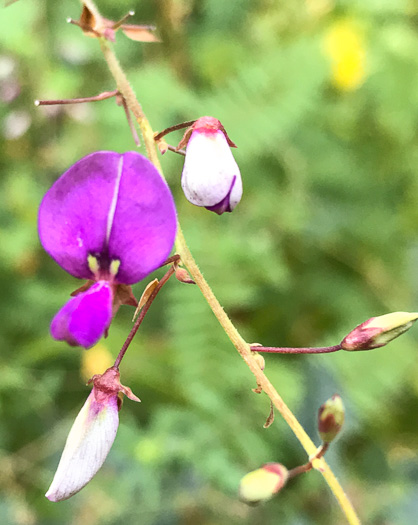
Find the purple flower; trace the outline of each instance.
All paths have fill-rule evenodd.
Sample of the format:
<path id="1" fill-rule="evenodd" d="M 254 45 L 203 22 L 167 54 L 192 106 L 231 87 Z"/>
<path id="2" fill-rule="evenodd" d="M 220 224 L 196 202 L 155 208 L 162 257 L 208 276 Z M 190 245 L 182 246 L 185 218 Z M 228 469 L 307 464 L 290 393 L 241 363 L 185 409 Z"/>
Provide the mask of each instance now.
<path id="1" fill-rule="evenodd" d="M 242 182 L 239 169 L 230 150 L 230 146 L 236 147 L 234 143 L 230 140 L 220 121 L 212 117 L 201 117 L 186 132 L 180 146 L 187 144 L 185 161 L 182 176 L 182 188 L 187 199 L 193 204 L 204 207 L 220 215 L 225 212 L 232 212 L 241 199 L 242 193 Z"/>
<path id="2" fill-rule="evenodd" d="M 110 450 L 115 439 L 119 423 L 118 411 L 120 407 L 120 401 L 117 394 L 121 392 L 134 401 L 140 401 L 129 388 L 120 384 L 118 370 L 112 367 L 101 375 L 96 375 L 89 381 L 93 383 L 93 388 L 87 400 L 78 415 L 69 433 L 56 473 L 46 496 L 52 502 L 62 501 L 69 498 L 81 490 L 94 476 L 103 464 Z"/>
<path id="3" fill-rule="evenodd" d="M 173 199 L 168 187 L 151 162 L 136 152 L 119 153 L 102 150 L 87 156 L 76 163 L 57 180 L 45 196 L 40 206 L 38 223 L 40 240 L 44 248 L 58 264 L 73 276 L 90 281 L 55 315 L 51 325 L 51 333 L 54 338 L 87 348 L 95 344 L 108 329 L 115 309 L 120 303 L 135 304 L 135 299 L 128 286 L 143 279 L 163 263 L 173 247 L 176 231 L 176 214 Z"/>

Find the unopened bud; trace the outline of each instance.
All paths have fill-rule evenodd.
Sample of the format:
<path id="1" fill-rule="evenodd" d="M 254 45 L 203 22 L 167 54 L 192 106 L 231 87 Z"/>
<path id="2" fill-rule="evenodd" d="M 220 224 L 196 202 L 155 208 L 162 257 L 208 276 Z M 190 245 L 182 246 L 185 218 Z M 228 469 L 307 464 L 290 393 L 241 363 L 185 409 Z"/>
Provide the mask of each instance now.
<path id="1" fill-rule="evenodd" d="M 263 356 L 258 353 L 253 351 L 252 354 L 252 355 L 254 359 L 257 363 L 260 369 L 263 371 L 265 367 L 265 360 Z"/>
<path id="2" fill-rule="evenodd" d="M 168 145 L 166 141 L 163 139 L 159 139 L 157 143 L 157 146 L 161 154 L 165 154 L 168 149 Z"/>
<path id="3" fill-rule="evenodd" d="M 345 350 L 351 351 L 362 350 L 368 350 L 384 346 L 388 343 L 408 330 L 418 318 L 418 313 L 399 312 L 395 312 L 372 318 L 359 325 L 346 336 L 341 343 L 341 347 Z"/>
<path id="4" fill-rule="evenodd" d="M 191 277 L 186 269 L 177 266 L 175 271 L 175 275 L 178 281 L 188 284 L 196 284 L 194 280 Z"/>
<path id="5" fill-rule="evenodd" d="M 345 416 L 345 409 L 341 398 L 337 393 L 320 406 L 318 413 L 318 431 L 321 438 L 324 443 L 329 443 L 333 441 L 339 433 L 343 425 Z"/>
<path id="6" fill-rule="evenodd" d="M 221 122 L 213 117 L 201 117 L 188 129 L 178 147 L 186 146 L 186 153 L 181 182 L 184 193 L 187 199 L 196 206 L 203 206 L 219 215 L 225 212 L 232 212 L 240 200 L 243 192 L 240 171 L 229 148 L 237 146 L 230 140 Z"/>
<path id="7" fill-rule="evenodd" d="M 241 480 L 239 490 L 239 496 L 240 500 L 249 505 L 256 505 L 269 499 L 283 488 L 287 481 L 288 477 L 288 471 L 284 465 L 277 463 L 267 463 L 260 468 L 245 475 Z"/>

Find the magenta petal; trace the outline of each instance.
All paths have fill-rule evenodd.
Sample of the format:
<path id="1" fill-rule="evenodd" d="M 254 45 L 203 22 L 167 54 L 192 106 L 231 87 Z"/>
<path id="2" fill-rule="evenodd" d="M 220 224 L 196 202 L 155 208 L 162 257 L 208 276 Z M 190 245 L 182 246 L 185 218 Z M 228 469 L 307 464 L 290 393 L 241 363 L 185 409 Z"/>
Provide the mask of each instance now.
<path id="1" fill-rule="evenodd" d="M 119 271 L 116 277 L 117 281 L 124 284 L 132 284 L 141 280 L 162 264 L 171 252 L 175 240 L 177 221 L 176 212 L 173 199 L 169 188 L 152 163 L 142 156 L 135 152 L 128 152 L 123 155 L 123 169 L 108 247 L 110 259 L 117 259 L 121 261 Z"/>
<path id="2" fill-rule="evenodd" d="M 40 240 L 46 251 L 69 273 L 79 278 L 95 279 L 88 265 L 88 256 L 92 255 L 98 259 L 101 271 L 105 274 L 111 261 L 115 259 L 120 261 L 119 271 L 115 277 L 118 282 L 128 285 L 137 282 L 159 266 L 167 257 L 173 246 L 176 229 L 176 213 L 170 190 L 154 166 L 146 158 L 135 152 L 119 153 L 103 151 L 91 154 L 77 162 L 57 180 L 45 196 L 41 204 L 38 223 Z"/>
<path id="3" fill-rule="evenodd" d="M 76 277 L 91 280 L 93 276 L 88 267 L 87 258 L 89 254 L 103 253 L 106 243 L 107 219 L 113 198 L 120 157 L 119 153 L 102 151 L 86 156 L 72 166 L 57 180 L 46 194 L 40 206 L 38 224 L 40 240 L 43 246 L 56 262 L 68 272 Z"/>
<path id="4" fill-rule="evenodd" d="M 81 346 L 88 348 L 94 345 L 103 335 L 106 330 L 109 326 L 112 318 L 112 308 L 113 294 L 111 286 L 106 281 L 99 281 L 86 291 L 69 300 L 54 317 L 50 327 L 53 338 L 60 341 L 64 340 L 73 346 Z"/>

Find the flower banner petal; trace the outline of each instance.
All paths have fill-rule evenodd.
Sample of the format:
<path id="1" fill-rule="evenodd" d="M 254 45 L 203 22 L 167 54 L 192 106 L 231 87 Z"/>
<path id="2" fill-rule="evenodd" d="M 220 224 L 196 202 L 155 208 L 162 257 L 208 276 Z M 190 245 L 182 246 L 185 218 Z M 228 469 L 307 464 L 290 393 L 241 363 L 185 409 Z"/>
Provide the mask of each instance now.
<path id="1" fill-rule="evenodd" d="M 94 278 L 88 266 L 88 254 L 102 253 L 105 248 L 108 213 L 112 203 L 118 172 L 120 154 L 107 151 L 101 151 L 89 155 L 81 159 L 66 171 L 53 185 L 44 197 L 39 210 L 38 226 L 40 239 L 44 248 L 58 264 L 75 277 L 89 279 Z"/>
<path id="2" fill-rule="evenodd" d="M 42 201 L 39 213 L 39 234 L 41 242 L 47 252 L 68 272 L 76 277 L 89 279 L 106 278 L 106 272 L 112 274 L 111 263 L 117 261 L 117 273 L 111 277 L 121 284 L 131 284 L 139 281 L 159 266 L 167 257 L 173 247 L 176 230 L 176 214 L 173 198 L 167 185 L 151 162 L 136 152 L 119 153 L 103 151 L 91 154 L 77 162 L 55 182 Z M 95 258 L 98 264 L 96 270 L 89 265 L 89 256 Z"/>
<path id="3" fill-rule="evenodd" d="M 120 266 L 116 278 L 118 282 L 125 284 L 132 284 L 141 280 L 163 263 L 172 250 L 176 233 L 177 219 L 174 201 L 168 186 L 150 161 L 136 152 L 128 152 L 123 155 L 123 166 L 118 195 L 108 244 L 109 258 L 120 260 Z"/>

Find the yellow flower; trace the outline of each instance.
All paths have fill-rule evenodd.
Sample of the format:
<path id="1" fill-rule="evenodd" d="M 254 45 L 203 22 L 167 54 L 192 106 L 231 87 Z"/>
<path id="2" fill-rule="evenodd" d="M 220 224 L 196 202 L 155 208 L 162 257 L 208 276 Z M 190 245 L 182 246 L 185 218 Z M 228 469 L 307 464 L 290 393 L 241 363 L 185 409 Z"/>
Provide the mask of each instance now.
<path id="1" fill-rule="evenodd" d="M 87 351 L 83 352 L 82 355 L 80 374 L 83 380 L 88 381 L 93 375 L 102 373 L 113 365 L 114 360 L 106 346 L 101 343 L 99 343 Z"/>
<path id="2" fill-rule="evenodd" d="M 329 29 L 324 38 L 324 46 L 325 54 L 331 59 L 332 69 L 332 82 L 335 87 L 343 91 L 352 91 L 361 86 L 365 78 L 365 45 L 361 32 L 355 23 L 349 20 L 341 20 L 334 23 Z"/>

